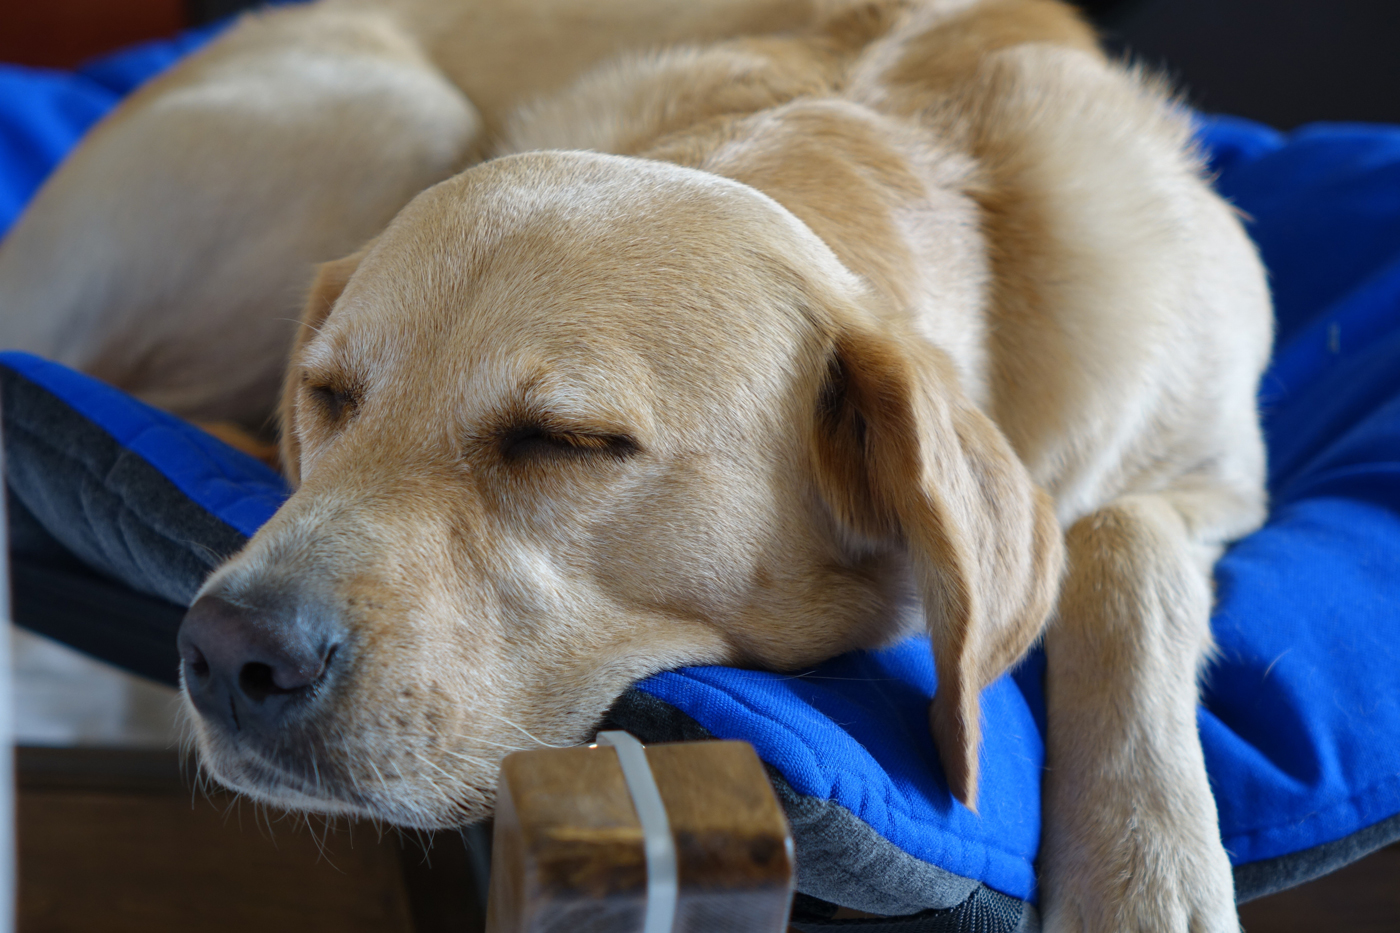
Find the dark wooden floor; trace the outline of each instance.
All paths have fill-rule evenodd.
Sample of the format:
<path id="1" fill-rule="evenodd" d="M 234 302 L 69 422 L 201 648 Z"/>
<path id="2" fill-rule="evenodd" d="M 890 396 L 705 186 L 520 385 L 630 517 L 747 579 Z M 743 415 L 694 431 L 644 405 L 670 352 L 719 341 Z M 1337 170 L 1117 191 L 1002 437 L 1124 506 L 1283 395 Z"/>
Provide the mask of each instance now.
<path id="1" fill-rule="evenodd" d="M 1243 905 L 1240 912 L 1245 933 L 1329 933 L 1334 930 L 1349 933 L 1400 933 L 1400 845 L 1382 849 L 1324 878 Z"/>
<path id="2" fill-rule="evenodd" d="M 229 933 L 334 930 L 338 933 L 478 933 L 484 888 L 480 869 L 455 835 L 433 839 L 426 859 L 421 840 L 391 832 L 381 835 L 369 824 L 327 826 L 262 811 L 221 794 L 194 794 L 173 753 L 21 749 L 18 758 L 19 932 L 28 933 Z M 1244 905 L 1241 916 L 1246 933 L 1398 933 L 1400 929 L 1400 846 L 1391 846 L 1323 879 Z"/>
<path id="3" fill-rule="evenodd" d="M 20 749 L 18 756 L 17 830 L 19 855 L 18 931 L 25 933 L 231 933 L 334 930 L 338 933 L 478 933 L 483 910 L 481 886 L 456 835 L 428 839 L 343 821 L 334 826 L 267 811 L 221 793 L 194 793 L 174 753 Z"/>

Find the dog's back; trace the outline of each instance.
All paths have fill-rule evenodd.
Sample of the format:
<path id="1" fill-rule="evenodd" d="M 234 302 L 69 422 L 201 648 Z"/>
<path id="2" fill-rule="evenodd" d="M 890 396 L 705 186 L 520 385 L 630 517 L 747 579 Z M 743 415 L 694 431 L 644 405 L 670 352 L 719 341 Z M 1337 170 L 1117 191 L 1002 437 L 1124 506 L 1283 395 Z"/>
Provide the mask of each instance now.
<path id="1" fill-rule="evenodd" d="M 516 112 L 496 153 L 581 148 L 675 162 L 749 183 L 793 211 L 921 333 L 954 356 L 965 391 L 995 419 L 1039 484 L 1053 493 L 1065 524 L 1121 494 L 1158 491 L 1182 479 L 1235 491 L 1238 511 L 1218 530 L 1231 538 L 1261 521 L 1263 453 L 1253 393 L 1270 348 L 1271 308 L 1255 252 L 1226 205 L 1208 190 L 1191 137 L 1190 116 L 1158 82 L 1105 60 L 1090 29 L 1071 8 L 1052 0 L 1007 0 L 981 4 L 891 1 L 857 5 L 796 36 L 740 40 L 623 57 L 583 77 L 571 88 Z"/>

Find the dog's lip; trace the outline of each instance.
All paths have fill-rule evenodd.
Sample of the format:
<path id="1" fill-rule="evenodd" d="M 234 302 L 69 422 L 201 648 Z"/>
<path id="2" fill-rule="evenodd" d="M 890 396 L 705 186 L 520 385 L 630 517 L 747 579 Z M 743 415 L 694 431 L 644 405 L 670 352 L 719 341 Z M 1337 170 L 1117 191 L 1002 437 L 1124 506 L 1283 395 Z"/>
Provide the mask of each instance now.
<path id="1" fill-rule="evenodd" d="M 318 811 L 345 817 L 387 821 L 395 825 L 426 830 L 438 830 L 461 824 L 464 820 L 435 818 L 411 806 L 407 808 L 387 786 L 382 792 L 357 789 L 340 780 L 327 781 L 323 774 L 319 783 L 267 759 L 264 755 L 246 750 L 230 751 L 227 763 L 239 779 L 228 783 L 240 792 L 273 805 L 294 810 Z"/>
<path id="2" fill-rule="evenodd" d="M 376 795 L 357 789 L 339 773 L 340 769 L 328 756 L 318 758 L 310 747 L 303 754 L 291 749 L 271 750 L 243 741 L 226 741 L 212 755 L 215 772 L 231 772 L 237 780 L 228 781 L 234 788 L 259 795 L 272 796 L 285 792 L 313 801 L 338 804 L 369 814 L 376 812 L 378 801 Z"/>

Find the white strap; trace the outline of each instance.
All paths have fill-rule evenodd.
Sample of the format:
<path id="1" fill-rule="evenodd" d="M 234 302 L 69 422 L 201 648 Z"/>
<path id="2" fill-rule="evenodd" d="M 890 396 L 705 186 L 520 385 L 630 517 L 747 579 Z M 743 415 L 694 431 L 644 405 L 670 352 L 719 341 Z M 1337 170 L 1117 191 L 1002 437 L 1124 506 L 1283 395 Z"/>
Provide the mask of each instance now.
<path id="1" fill-rule="evenodd" d="M 597 734 L 598 745 L 608 745 L 614 748 L 643 831 L 647 873 L 647 897 L 643 933 L 672 933 L 678 896 L 678 871 L 676 850 L 666 811 L 641 742 L 625 731 L 607 731 Z"/>

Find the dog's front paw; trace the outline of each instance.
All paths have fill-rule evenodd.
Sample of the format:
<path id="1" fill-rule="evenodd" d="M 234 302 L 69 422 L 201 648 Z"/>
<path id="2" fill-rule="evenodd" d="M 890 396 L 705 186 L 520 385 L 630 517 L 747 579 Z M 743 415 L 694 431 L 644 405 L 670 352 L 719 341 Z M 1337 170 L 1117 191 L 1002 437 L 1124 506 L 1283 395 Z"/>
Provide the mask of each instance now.
<path id="1" fill-rule="evenodd" d="M 1045 822 L 1040 867 L 1044 933 L 1239 933 L 1231 867 L 1219 838 L 1215 806 L 1204 779 L 1173 787 L 1154 780 L 1149 787 L 1134 781 L 1068 783 L 1069 774 L 1047 774 Z"/>

